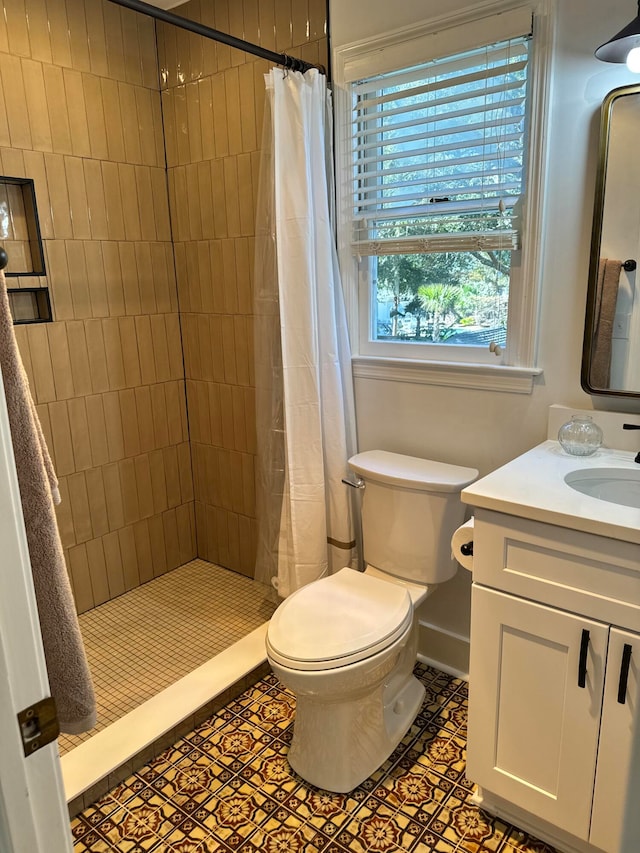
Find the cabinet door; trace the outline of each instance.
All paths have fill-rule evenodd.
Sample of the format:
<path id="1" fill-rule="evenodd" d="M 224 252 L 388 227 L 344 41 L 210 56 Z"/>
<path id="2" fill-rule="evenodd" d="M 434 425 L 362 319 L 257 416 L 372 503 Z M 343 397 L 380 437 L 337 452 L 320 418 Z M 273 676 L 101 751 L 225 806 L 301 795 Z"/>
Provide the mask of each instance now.
<path id="1" fill-rule="evenodd" d="M 491 792 L 584 840 L 588 839 L 609 626 L 473 584 L 472 603 L 468 754 L 468 778 Z"/>
<path id="2" fill-rule="evenodd" d="M 640 734 L 638 729 L 640 694 L 640 639 L 639 635 L 612 628 L 610 635 L 600 736 L 590 838 L 592 844 L 610 853 L 636 853 L 640 848 Z"/>

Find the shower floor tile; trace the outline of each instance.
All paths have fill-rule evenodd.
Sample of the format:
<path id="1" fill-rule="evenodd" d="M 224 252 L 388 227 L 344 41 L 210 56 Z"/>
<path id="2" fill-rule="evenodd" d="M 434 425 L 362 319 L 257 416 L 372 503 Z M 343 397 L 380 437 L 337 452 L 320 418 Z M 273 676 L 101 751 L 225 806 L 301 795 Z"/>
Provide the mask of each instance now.
<path id="1" fill-rule="evenodd" d="M 465 777 L 467 684 L 419 663 L 415 672 L 428 691 L 420 714 L 404 739 L 384 765 L 354 791 L 343 795 L 315 789 L 295 774 L 288 765 L 287 754 L 292 734 L 295 698 L 270 674 L 76 817 L 71 823 L 75 853 L 106 851 L 172 851 L 176 853 L 226 853 L 230 851 L 280 853 L 391 853 L 397 851 L 424 853 L 555 853 L 554 849 L 481 810 L 470 801 L 474 786 Z"/>
<path id="2" fill-rule="evenodd" d="M 91 731 L 80 735 L 61 735 L 59 739 L 60 754 L 64 754 L 246 635 L 270 618 L 275 606 L 266 587 L 246 577 L 200 559 L 196 559 L 119 597 L 81 615 L 79 620 L 96 692 L 98 723 Z"/>

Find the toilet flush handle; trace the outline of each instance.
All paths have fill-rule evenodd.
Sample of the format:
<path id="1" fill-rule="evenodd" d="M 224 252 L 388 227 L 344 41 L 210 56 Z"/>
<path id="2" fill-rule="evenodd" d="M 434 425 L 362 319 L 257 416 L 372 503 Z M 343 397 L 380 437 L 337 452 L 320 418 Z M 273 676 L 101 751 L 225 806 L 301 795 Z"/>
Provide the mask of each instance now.
<path id="1" fill-rule="evenodd" d="M 365 489 L 365 484 L 364 480 L 359 477 L 354 481 L 344 478 L 342 479 L 342 483 L 356 489 Z"/>

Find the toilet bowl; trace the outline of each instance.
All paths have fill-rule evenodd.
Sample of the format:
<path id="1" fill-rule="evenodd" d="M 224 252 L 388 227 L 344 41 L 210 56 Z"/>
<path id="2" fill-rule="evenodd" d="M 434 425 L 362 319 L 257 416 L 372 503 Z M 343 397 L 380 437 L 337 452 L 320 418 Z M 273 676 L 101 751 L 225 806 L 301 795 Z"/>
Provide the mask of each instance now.
<path id="1" fill-rule="evenodd" d="M 437 585 L 455 574 L 449 548 L 451 534 L 464 518 L 458 492 L 479 475 L 476 470 L 378 451 L 369 451 L 349 459 L 350 466 L 365 482 L 362 510 L 364 556 L 369 562 L 363 573 L 348 567 L 299 589 L 283 602 L 274 613 L 267 632 L 267 657 L 277 678 L 297 696 L 294 735 L 288 757 L 293 770 L 316 787 L 342 793 L 352 790 L 384 763 L 407 732 L 420 709 L 425 691 L 413 674 L 417 650 L 417 607 Z"/>
<path id="2" fill-rule="evenodd" d="M 424 696 L 424 689 L 411 673 L 416 655 L 413 603 L 407 589 L 345 567 L 336 574 L 302 588 L 278 608 L 270 624 L 267 639 L 267 654 L 274 673 L 296 696 L 296 715 L 293 740 L 288 757 L 291 767 L 314 786 L 337 792 L 350 791 L 382 764 L 400 741 L 418 712 Z"/>

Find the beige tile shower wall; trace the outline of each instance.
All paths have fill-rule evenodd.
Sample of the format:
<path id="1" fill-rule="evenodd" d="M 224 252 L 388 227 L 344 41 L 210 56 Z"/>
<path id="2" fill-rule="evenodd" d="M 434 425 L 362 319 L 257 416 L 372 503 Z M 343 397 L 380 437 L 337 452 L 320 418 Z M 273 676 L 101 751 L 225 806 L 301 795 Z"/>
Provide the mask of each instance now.
<path id="1" fill-rule="evenodd" d="M 255 218 L 264 96 L 263 76 L 271 64 L 244 53 L 163 25 L 158 27 L 158 45 L 162 83 L 171 212 L 184 336 L 185 363 L 194 472 L 198 555 L 252 577 L 255 557 L 255 421 L 252 288 Z M 324 0 L 192 0 L 173 11 L 253 43 L 326 65 L 326 8 Z"/>
<path id="2" fill-rule="evenodd" d="M 0 17 L 0 174 L 34 179 L 55 323 L 17 327 L 19 343 L 43 425 L 60 479 L 63 500 L 58 517 L 78 610 L 83 611 L 195 557 L 195 518 L 185 399 L 185 385 L 168 203 L 154 22 L 102 0 L 3 0 Z"/>

